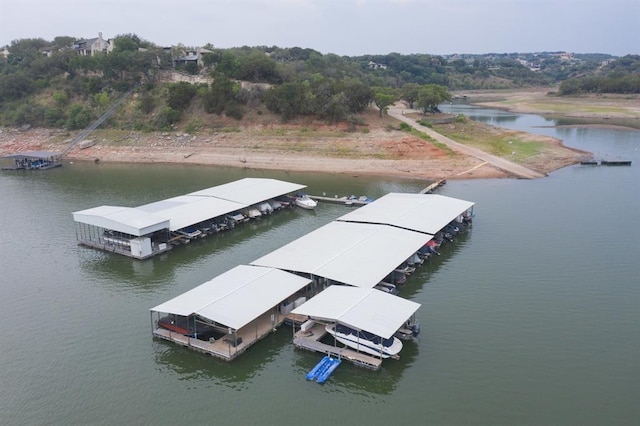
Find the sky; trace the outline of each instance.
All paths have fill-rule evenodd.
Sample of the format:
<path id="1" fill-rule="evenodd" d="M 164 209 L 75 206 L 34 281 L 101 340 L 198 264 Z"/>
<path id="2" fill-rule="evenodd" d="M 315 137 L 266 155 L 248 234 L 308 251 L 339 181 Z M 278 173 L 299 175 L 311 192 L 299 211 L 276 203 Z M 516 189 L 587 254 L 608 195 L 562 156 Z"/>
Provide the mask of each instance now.
<path id="1" fill-rule="evenodd" d="M 106 39 L 125 34 L 133 34 L 161 46 L 184 45 L 188 47 L 202 46 L 209 43 L 218 48 L 249 46 L 270 46 L 310 48 L 320 52 L 348 56 L 389 53 L 446 55 L 450 54 L 525 53 L 564 51 L 575 53 L 603 53 L 618 56 L 640 53 L 640 0 L 182 0 L 0 0 L 0 46 L 9 45 L 12 41 L 27 38 L 41 38 L 52 41 L 56 36 L 71 36 L 79 39 L 97 37 L 100 31 Z"/>

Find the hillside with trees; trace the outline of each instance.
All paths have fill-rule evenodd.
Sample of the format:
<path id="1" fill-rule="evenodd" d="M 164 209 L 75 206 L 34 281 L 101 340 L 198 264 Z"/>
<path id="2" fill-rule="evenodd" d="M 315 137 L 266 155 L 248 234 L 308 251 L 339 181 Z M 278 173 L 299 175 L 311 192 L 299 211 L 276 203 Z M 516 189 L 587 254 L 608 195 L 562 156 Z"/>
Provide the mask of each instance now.
<path id="1" fill-rule="evenodd" d="M 92 41 L 63 36 L 47 41 L 39 38 L 16 40 L 6 47 L 0 58 L 0 125 L 77 129 L 86 127 L 123 93 L 135 87 L 137 93 L 125 113 L 110 118 L 104 126 L 141 131 L 168 130 L 181 123 L 189 132 L 200 125 L 193 117 L 213 115 L 240 120 L 247 114 L 274 114 L 282 123 L 300 117 L 310 117 L 330 123 L 345 122 L 354 127 L 362 124 L 359 116 L 369 105 L 376 105 L 381 116 L 391 104 L 401 100 L 427 114 L 437 112 L 438 105 L 451 99 L 450 91 L 465 89 L 505 89 L 560 84 L 560 94 L 600 91 L 637 93 L 640 86 L 637 55 L 618 58 L 602 54 L 582 55 L 562 53 L 462 55 L 439 56 L 424 54 L 403 55 L 396 53 L 350 57 L 319 53 L 313 49 L 268 47 L 262 46 L 219 49 L 210 44 L 200 48 L 188 48 L 184 46 L 160 47 L 133 34 L 124 34 L 107 41 L 100 39 L 99 50 L 86 50 Z M 171 81 L 178 74 L 186 81 Z"/>

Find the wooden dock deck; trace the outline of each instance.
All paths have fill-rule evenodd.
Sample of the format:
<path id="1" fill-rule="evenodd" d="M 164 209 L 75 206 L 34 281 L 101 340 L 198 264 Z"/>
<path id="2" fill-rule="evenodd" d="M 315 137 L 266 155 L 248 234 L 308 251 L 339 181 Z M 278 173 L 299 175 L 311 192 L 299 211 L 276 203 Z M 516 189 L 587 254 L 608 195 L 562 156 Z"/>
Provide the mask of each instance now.
<path id="1" fill-rule="evenodd" d="M 311 329 L 306 332 L 300 331 L 296 332 L 294 336 L 294 345 L 298 348 L 311 351 L 324 353 L 333 356 L 349 361 L 358 366 L 374 370 L 378 370 L 382 364 L 382 359 L 378 358 L 347 348 L 343 348 L 330 345 L 320 342 L 320 339 L 326 334 L 325 325 L 317 323 Z"/>

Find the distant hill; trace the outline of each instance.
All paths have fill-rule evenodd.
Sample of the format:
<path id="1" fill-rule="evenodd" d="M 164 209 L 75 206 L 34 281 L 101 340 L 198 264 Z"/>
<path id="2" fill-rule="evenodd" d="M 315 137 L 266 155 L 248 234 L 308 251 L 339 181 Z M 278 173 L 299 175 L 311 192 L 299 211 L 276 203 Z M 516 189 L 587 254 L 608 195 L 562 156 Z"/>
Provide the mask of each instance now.
<path id="1" fill-rule="evenodd" d="M 599 90 L 638 92 L 638 56 L 619 58 L 604 54 L 574 54 L 566 52 L 554 52 L 471 55 L 388 54 L 351 57 L 320 53 L 312 49 L 268 47 L 263 46 L 220 49 L 209 46 L 190 48 L 183 46 L 162 47 L 131 34 L 123 35 L 105 41 L 100 33 L 98 38 L 82 39 L 63 36 L 50 41 L 36 38 L 19 40 L 4 48 L 0 57 L 0 125 L 82 129 L 100 115 L 122 93 L 135 86 L 137 94 L 125 107 L 126 113 L 117 115 L 107 121 L 105 126 L 143 131 L 166 130 L 179 123 L 184 127 L 196 128 L 202 124 L 201 116 L 218 115 L 240 120 L 251 110 L 251 116 L 273 116 L 280 120 L 309 116 L 332 122 L 347 122 L 354 126 L 360 125 L 358 115 L 372 102 L 383 108 L 395 99 L 420 102 L 420 96 L 447 90 L 498 89 L 560 85 L 562 93 Z"/>

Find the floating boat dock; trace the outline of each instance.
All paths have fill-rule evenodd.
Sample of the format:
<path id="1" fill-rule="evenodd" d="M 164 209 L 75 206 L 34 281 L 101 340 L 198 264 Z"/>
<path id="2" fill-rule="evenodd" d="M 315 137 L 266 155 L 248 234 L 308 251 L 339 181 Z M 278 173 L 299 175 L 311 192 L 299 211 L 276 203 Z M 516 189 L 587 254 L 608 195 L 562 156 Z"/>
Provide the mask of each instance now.
<path id="1" fill-rule="evenodd" d="M 142 260 L 169 251 L 173 246 L 187 243 L 196 238 L 200 238 L 234 227 L 238 224 L 248 221 L 249 217 L 239 213 L 256 211 L 261 216 L 259 208 L 266 203 L 269 208 L 268 213 L 274 212 L 275 200 L 302 189 L 307 186 L 274 179 L 246 178 L 240 180 L 136 207 L 104 206 L 73 212 L 73 216 L 76 226 L 76 237 L 79 244 Z M 293 204 L 286 201 L 277 205 Z"/>
<path id="2" fill-rule="evenodd" d="M 10 155 L 6 155 L 0 158 L 3 158 L 13 160 L 13 165 L 4 167 L 2 167 L 2 170 L 44 170 L 63 166 L 59 161 L 60 154 L 55 152 L 41 151 L 32 151 L 30 152 L 24 152 Z"/>
<path id="3" fill-rule="evenodd" d="M 591 165 L 595 166 L 599 165 L 604 166 L 629 166 L 632 164 L 632 160 L 620 159 L 603 159 L 599 160 L 595 159 L 587 159 L 580 161 L 580 165 Z"/>
<path id="4" fill-rule="evenodd" d="M 604 159 L 600 161 L 601 166 L 602 165 L 613 166 L 629 166 L 633 163 L 632 162 L 631 160 L 606 160 Z"/>
<path id="5" fill-rule="evenodd" d="M 281 270 L 240 265 L 203 284 L 164 303 L 155 307 L 150 310 L 153 337 L 154 336 L 227 361 L 233 360 L 256 342 L 272 332 L 283 323 L 285 316 L 279 308 L 289 300 L 303 300 L 300 295 L 306 293 L 311 280 Z"/>
<path id="6" fill-rule="evenodd" d="M 276 329 L 286 320 L 292 323 L 293 344 L 296 348 L 317 352 L 372 370 L 378 370 L 386 358 L 398 358 L 399 347 L 392 352 L 386 350 L 387 346 L 372 347 L 368 338 L 343 344 L 338 336 L 328 336 L 327 325 L 340 324 L 382 339 L 396 339 L 395 334 L 413 318 L 420 304 L 377 289 L 379 283 L 396 274 L 400 267 L 416 257 L 432 240 L 445 241 L 437 235 L 448 233 L 447 229 L 473 216 L 473 202 L 432 194 L 390 193 L 323 226 L 246 265 L 239 266 L 206 283 L 151 309 L 152 335 L 231 362 L 254 343 Z M 402 274 L 411 274 L 407 267 Z M 368 265 L 364 269 L 353 265 Z M 384 321 L 379 317 L 384 311 Z"/>

